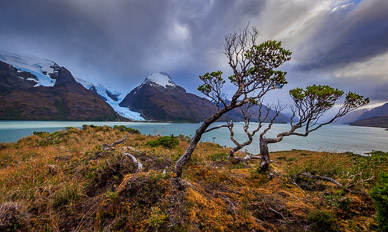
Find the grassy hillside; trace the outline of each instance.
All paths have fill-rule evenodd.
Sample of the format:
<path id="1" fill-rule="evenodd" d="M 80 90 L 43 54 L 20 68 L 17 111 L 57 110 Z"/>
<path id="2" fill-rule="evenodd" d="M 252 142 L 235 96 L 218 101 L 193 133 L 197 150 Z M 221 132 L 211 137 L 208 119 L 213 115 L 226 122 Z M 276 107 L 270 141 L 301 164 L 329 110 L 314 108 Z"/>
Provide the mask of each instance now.
<path id="1" fill-rule="evenodd" d="M 186 137 L 180 136 L 178 144 L 167 139 L 151 142 L 158 138 L 139 134 L 123 127 L 88 127 L 81 130 L 74 128 L 52 133 L 40 133 L 21 139 L 16 143 L 0 144 L 0 231 L 186 231 L 371 231 L 376 230 L 375 209 L 369 193 L 379 173 L 388 171 L 387 154 L 376 152 L 372 157 L 364 158 L 350 154 L 336 154 L 306 151 L 289 151 L 272 153 L 271 173 L 263 173 L 258 170 L 258 159 L 247 163 L 231 164 L 227 159 L 228 149 L 212 143 L 200 143 L 190 164 L 184 171 L 182 184 L 178 184 L 172 171 L 175 162 L 188 145 Z M 343 188 L 331 182 L 307 178 L 303 173 L 334 178 Z M 143 164 L 141 171 L 137 172 L 138 167 L 128 153 Z M 126 138 L 123 142 L 113 146 L 105 145 Z"/>

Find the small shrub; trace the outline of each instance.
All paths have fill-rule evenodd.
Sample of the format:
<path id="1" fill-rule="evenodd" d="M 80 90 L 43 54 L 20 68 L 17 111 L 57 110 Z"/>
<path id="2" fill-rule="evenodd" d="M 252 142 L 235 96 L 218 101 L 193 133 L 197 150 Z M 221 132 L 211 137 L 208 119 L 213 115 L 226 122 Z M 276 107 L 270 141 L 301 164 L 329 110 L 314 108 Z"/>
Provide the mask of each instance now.
<path id="1" fill-rule="evenodd" d="M 286 160 L 289 162 L 291 162 L 296 160 L 298 158 L 294 157 L 291 157 Z"/>
<path id="2" fill-rule="evenodd" d="M 33 134 L 34 135 L 36 135 L 42 138 L 44 138 L 48 135 L 50 134 L 47 132 L 34 131 Z"/>
<path id="3" fill-rule="evenodd" d="M 182 134 L 179 134 L 178 137 L 179 140 L 183 141 L 190 142 L 191 138 L 190 136 L 186 136 Z"/>
<path id="4" fill-rule="evenodd" d="M 132 134 L 140 134 L 140 131 L 136 129 L 124 126 L 125 125 L 115 125 L 113 128 L 122 132 L 128 132 Z"/>
<path id="5" fill-rule="evenodd" d="M 175 137 L 172 134 L 171 136 L 167 136 L 161 137 L 155 140 L 152 140 L 146 143 L 147 146 L 154 147 L 160 146 L 171 149 L 176 147 L 179 143 L 179 140 Z"/>
<path id="6" fill-rule="evenodd" d="M 370 195 L 373 200 L 374 201 L 377 213 L 377 220 L 378 226 L 380 231 L 388 231 L 388 173 L 381 173 L 379 176 L 378 181 L 376 185 L 372 190 Z"/>
<path id="7" fill-rule="evenodd" d="M 119 196 L 118 192 L 114 192 L 108 191 L 106 194 L 106 195 L 109 199 L 114 200 L 118 199 L 118 194 Z"/>
<path id="8" fill-rule="evenodd" d="M 218 161 L 227 160 L 228 158 L 228 154 L 226 153 L 216 153 L 211 155 L 210 154 L 209 159 L 212 161 Z"/>
<path id="9" fill-rule="evenodd" d="M 311 212 L 309 216 L 308 217 L 309 222 L 311 226 L 312 231 L 323 232 L 327 232 L 336 231 L 336 222 L 333 216 L 329 213 L 324 211 L 318 211 L 320 210 Z"/>
<path id="10" fill-rule="evenodd" d="M 166 221 L 167 217 L 167 216 L 164 212 L 163 213 L 159 207 L 152 207 L 151 210 L 151 214 L 148 220 L 149 220 L 150 225 L 154 227 L 158 226 L 162 224 Z"/>
<path id="11" fill-rule="evenodd" d="M 351 171 L 352 174 L 357 174 L 361 173 L 361 175 L 356 175 L 355 181 L 357 181 L 361 179 L 365 180 L 371 178 L 372 176 L 377 177 L 381 174 L 380 173 L 388 172 L 388 153 L 386 153 L 379 151 L 373 151 L 370 156 L 368 156 L 358 157 L 356 165 L 355 165 Z M 372 178 L 372 179 L 369 183 L 373 186 L 375 183 L 377 178 Z"/>

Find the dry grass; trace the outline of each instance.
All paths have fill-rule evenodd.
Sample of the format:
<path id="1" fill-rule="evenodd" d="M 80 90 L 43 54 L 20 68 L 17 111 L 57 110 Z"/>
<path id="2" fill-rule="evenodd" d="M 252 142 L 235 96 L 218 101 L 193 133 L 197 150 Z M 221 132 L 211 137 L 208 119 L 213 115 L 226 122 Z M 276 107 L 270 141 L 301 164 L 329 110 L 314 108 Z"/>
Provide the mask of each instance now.
<path id="1" fill-rule="evenodd" d="M 158 230 L 167 231 L 302 231 L 311 229 L 312 220 L 324 220 L 319 217 L 327 212 L 334 217 L 332 226 L 340 231 L 360 231 L 369 230 L 369 225 L 373 223 L 373 208 L 366 189 L 353 188 L 349 191 L 344 191 L 333 184 L 320 181 L 295 180 L 295 174 L 305 172 L 332 177 L 339 181 L 344 181 L 345 173 L 352 171 L 358 161 L 357 156 L 306 151 L 277 152 L 270 155 L 272 159 L 271 170 L 275 174 L 272 179 L 268 179 L 269 173 L 258 172 L 259 160 L 253 160 L 248 163 L 232 164 L 227 160 L 228 149 L 213 143 L 200 143 L 183 175 L 183 191 L 174 178 L 173 169 L 174 163 L 188 146 L 187 141 L 182 137 L 178 146 L 173 149 L 158 147 L 154 148 L 144 145 L 155 137 L 134 134 L 107 127 L 89 127 L 85 130 L 69 129 L 58 133 L 35 135 L 24 138 L 15 143 L 2 144 L 0 148 L 0 223 L 7 223 L 7 230 L 52 231 L 154 231 Z M 129 158 L 121 155 L 122 151 L 130 152 L 144 165 L 141 173 L 135 173 L 136 168 Z M 126 136 L 130 137 L 112 151 L 101 151 L 101 145 L 119 140 Z M 318 212 L 313 218 L 310 212 Z M 381 169 L 388 165 L 382 164 Z"/>

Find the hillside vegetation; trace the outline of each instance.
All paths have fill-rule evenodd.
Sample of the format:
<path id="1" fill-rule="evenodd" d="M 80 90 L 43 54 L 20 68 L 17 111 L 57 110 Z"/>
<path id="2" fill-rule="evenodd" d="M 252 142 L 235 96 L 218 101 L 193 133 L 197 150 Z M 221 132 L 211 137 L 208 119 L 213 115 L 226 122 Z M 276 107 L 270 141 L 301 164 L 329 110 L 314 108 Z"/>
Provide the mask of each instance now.
<path id="1" fill-rule="evenodd" d="M 155 137 L 143 135 L 136 130 L 119 126 L 114 128 L 106 127 L 84 126 L 83 129 L 71 128 L 53 133 L 37 132 L 14 143 L 0 144 L 0 231 L 373 231 L 379 229 L 374 204 L 370 195 L 371 189 L 376 185 L 373 199 L 384 208 L 379 200 L 384 191 L 383 183 L 377 182 L 379 174 L 388 172 L 388 153 L 374 152 L 371 157 L 361 157 L 357 155 L 293 150 L 272 153 L 271 172 L 259 172 L 259 160 L 252 160 L 247 163 L 232 164 L 227 159 L 229 149 L 213 143 L 200 143 L 183 175 L 183 181 L 178 183 L 174 177 L 173 170 L 175 162 L 188 146 L 187 137 Z M 330 177 L 333 181 L 311 178 L 311 176 Z"/>

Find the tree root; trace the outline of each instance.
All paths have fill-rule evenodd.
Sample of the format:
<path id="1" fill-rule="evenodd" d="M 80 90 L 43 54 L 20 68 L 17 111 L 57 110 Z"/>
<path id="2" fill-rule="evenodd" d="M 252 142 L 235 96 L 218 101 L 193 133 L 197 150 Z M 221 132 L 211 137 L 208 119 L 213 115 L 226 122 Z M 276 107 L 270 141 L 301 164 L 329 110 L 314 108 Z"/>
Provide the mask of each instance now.
<path id="1" fill-rule="evenodd" d="M 136 159 L 136 157 L 131 154 L 127 153 L 122 153 L 122 155 L 130 157 L 132 160 L 137 166 L 137 168 L 136 173 L 140 172 L 142 170 L 143 166 L 141 162 Z"/>
<path id="2" fill-rule="evenodd" d="M 342 188 L 344 188 L 342 184 L 341 184 L 335 180 L 331 178 L 323 176 L 315 175 L 310 174 L 312 173 L 300 173 L 297 175 L 301 175 L 311 179 L 314 179 L 327 181 L 333 183 L 339 187 Z"/>

